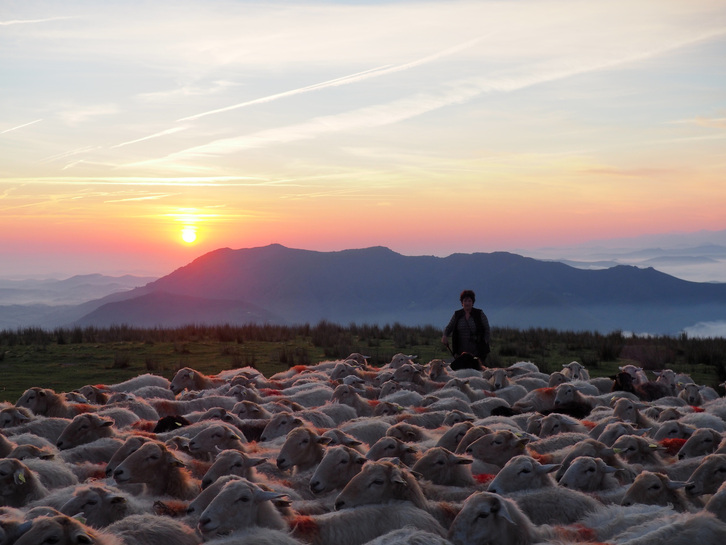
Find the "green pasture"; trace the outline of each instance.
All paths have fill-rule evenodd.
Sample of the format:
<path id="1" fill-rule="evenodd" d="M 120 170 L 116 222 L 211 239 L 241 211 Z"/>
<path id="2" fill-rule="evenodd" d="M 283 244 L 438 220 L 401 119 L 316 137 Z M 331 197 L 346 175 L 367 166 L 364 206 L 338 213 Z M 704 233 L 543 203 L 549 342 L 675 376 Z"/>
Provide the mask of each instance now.
<path id="1" fill-rule="evenodd" d="M 147 372 L 171 378 L 181 367 L 191 367 L 207 374 L 214 374 L 226 369 L 253 366 L 267 376 L 296 365 L 310 365 L 321 361 L 342 358 L 356 351 L 368 356 L 372 365 L 383 365 L 399 352 L 417 356 L 417 361 L 425 363 L 435 358 L 452 359 L 447 350 L 440 342 L 440 331 L 434 327 L 376 326 L 340 326 L 323 322 L 315 326 L 283 327 L 276 326 L 212 327 L 191 326 L 175 329 L 94 328 L 46 331 L 35 329 L 0 332 L 0 400 L 14 403 L 27 388 L 34 386 L 51 388 L 57 391 L 71 391 L 87 384 L 113 384 Z M 531 361 L 548 374 L 574 360 L 583 363 L 594 377 L 613 375 L 622 364 L 633 363 L 651 371 L 666 368 L 690 374 L 697 383 L 715 387 L 726 378 L 726 339 L 689 339 L 685 337 L 635 338 L 616 333 L 605 335 L 589 332 L 563 332 L 545 329 L 518 330 L 506 328 L 494 328 L 492 334 L 492 351 L 485 364 L 490 367 L 503 367 L 519 361 Z"/>

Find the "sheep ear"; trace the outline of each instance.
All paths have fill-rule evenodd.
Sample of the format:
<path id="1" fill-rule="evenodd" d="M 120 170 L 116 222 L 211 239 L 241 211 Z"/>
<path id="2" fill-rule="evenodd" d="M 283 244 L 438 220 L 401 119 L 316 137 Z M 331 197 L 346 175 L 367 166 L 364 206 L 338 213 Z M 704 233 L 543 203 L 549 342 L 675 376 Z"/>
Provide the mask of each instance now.
<path id="1" fill-rule="evenodd" d="M 20 485 L 25 484 L 27 479 L 26 478 L 25 473 L 23 469 L 19 469 L 15 471 L 13 475 L 14 481 L 16 485 Z"/>
<path id="2" fill-rule="evenodd" d="M 125 504 L 127 500 L 122 496 L 116 495 L 111 497 L 110 502 L 112 504 Z"/>
<path id="3" fill-rule="evenodd" d="M 391 474 L 391 482 L 398 484 L 407 485 L 407 483 L 402 473 L 399 468 L 394 468 Z"/>
<path id="4" fill-rule="evenodd" d="M 110 418 L 105 418 L 101 420 L 101 427 L 111 427 L 116 423 Z"/>
<path id="5" fill-rule="evenodd" d="M 471 464 L 473 463 L 473 459 L 464 457 L 456 457 L 456 464 L 460 464 L 466 465 Z"/>
<path id="6" fill-rule="evenodd" d="M 301 425 L 303 424 L 302 420 L 296 417 L 297 418 L 294 418 L 292 422 L 297 425 Z"/>
<path id="7" fill-rule="evenodd" d="M 620 448 L 613 447 L 612 450 L 615 454 L 618 454 L 622 452 L 622 449 Z"/>
<path id="8" fill-rule="evenodd" d="M 508 507 L 507 503 L 498 497 L 494 497 L 492 504 L 492 512 L 503 518 L 513 525 L 516 525 L 512 517 Z"/>
<path id="9" fill-rule="evenodd" d="M 317 443 L 324 445 L 326 445 L 330 443 L 331 442 L 331 438 L 322 436 L 318 436 L 317 439 Z"/>
<path id="10" fill-rule="evenodd" d="M 254 492 L 254 496 L 255 500 L 259 501 L 276 500 L 280 498 L 286 497 L 288 495 L 273 491 L 267 491 L 260 488 L 256 488 Z"/>
<path id="11" fill-rule="evenodd" d="M 541 464 L 538 469 L 538 472 L 545 473 L 549 473 L 560 469 L 561 468 L 561 464 Z"/>
<path id="12" fill-rule="evenodd" d="M 604 465 L 602 469 L 606 474 L 609 473 L 614 473 L 623 470 L 620 468 L 616 468 L 608 465 Z"/>
<path id="13" fill-rule="evenodd" d="M 676 490 L 684 487 L 687 483 L 684 481 L 668 481 L 667 484 L 667 488 L 671 490 Z"/>
<path id="14" fill-rule="evenodd" d="M 265 458 L 249 458 L 248 461 L 253 467 L 261 464 L 267 461 Z"/>

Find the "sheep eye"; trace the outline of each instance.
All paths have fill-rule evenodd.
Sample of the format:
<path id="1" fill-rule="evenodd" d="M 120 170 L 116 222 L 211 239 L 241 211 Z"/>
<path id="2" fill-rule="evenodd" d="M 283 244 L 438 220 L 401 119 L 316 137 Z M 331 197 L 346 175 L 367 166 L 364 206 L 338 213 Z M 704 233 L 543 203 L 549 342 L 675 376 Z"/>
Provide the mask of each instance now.
<path id="1" fill-rule="evenodd" d="M 488 512 L 483 512 L 478 515 L 478 518 L 482 518 L 484 519 L 488 518 L 489 514 Z"/>
<path id="2" fill-rule="evenodd" d="M 249 497 L 245 496 L 241 496 L 243 497 L 239 497 L 236 501 L 245 503 L 249 502 Z"/>
<path id="3" fill-rule="evenodd" d="M 97 504 L 97 500 L 93 499 L 87 501 L 86 502 L 84 505 L 88 505 L 93 506 Z"/>
<path id="4" fill-rule="evenodd" d="M 531 470 L 527 468 L 524 468 L 520 470 L 520 474 L 527 474 L 531 473 Z"/>
<path id="5" fill-rule="evenodd" d="M 369 486 L 375 485 L 378 486 L 382 486 L 384 483 L 384 481 L 380 479 L 376 479 L 371 482 Z"/>
<path id="6" fill-rule="evenodd" d="M 651 490 L 660 490 L 661 486 L 659 484 L 655 484 L 651 486 L 648 488 Z"/>
<path id="7" fill-rule="evenodd" d="M 590 467 L 586 469 L 586 472 L 590 473 L 594 473 L 595 472 L 595 468 L 591 467 Z"/>
<path id="8" fill-rule="evenodd" d="M 442 460 L 439 460 L 434 463 L 437 465 L 443 465 L 446 463 Z"/>
<path id="9" fill-rule="evenodd" d="M 58 543 L 60 540 L 58 536 L 50 536 L 46 538 L 42 543 L 53 544 Z"/>

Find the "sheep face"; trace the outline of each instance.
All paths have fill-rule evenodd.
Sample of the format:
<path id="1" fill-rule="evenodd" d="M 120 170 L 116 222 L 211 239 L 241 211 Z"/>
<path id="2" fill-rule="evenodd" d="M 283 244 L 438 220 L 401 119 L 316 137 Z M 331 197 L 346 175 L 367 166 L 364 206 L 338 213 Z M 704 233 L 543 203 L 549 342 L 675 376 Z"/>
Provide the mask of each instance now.
<path id="1" fill-rule="evenodd" d="M 268 441 L 275 438 L 284 436 L 294 429 L 303 425 L 303 421 L 288 412 L 280 412 L 273 416 L 263 430 L 260 439 L 262 441 Z"/>
<path id="2" fill-rule="evenodd" d="M 447 486 L 465 486 L 473 484 L 473 479 L 469 465 L 473 463 L 473 459 L 458 456 L 446 449 L 441 447 L 435 447 L 426 451 L 422 457 L 416 462 L 412 468 L 413 472 L 420 474 L 426 479 L 436 484 Z"/>
<path id="3" fill-rule="evenodd" d="M 254 468 L 266 461 L 266 459 L 250 457 L 245 453 L 235 449 L 227 449 L 220 452 L 216 457 L 214 462 L 209 468 L 202 479 L 202 488 L 205 489 L 220 477 L 224 475 L 234 475 L 245 478 L 249 480 L 255 480 L 255 473 Z"/>
<path id="4" fill-rule="evenodd" d="M 397 458 L 406 465 L 412 465 L 416 460 L 418 456 L 418 451 L 412 446 L 405 443 L 399 439 L 394 437 L 387 436 L 381 438 L 374 443 L 366 454 L 366 459 L 375 461 L 385 458 Z"/>
<path id="5" fill-rule="evenodd" d="M 135 452 L 144 444 L 150 441 L 149 438 L 141 436 L 130 436 L 110 459 L 106 466 L 105 472 L 107 477 L 112 477 L 117 466 L 130 455 Z"/>
<path id="6" fill-rule="evenodd" d="M 217 495 L 201 514 L 198 524 L 199 531 L 207 538 L 211 536 L 228 534 L 240 529 L 258 525 L 258 515 L 261 505 L 265 502 L 269 503 L 271 499 L 281 498 L 283 494 L 267 491 L 244 479 L 230 481 L 225 484 Z"/>
<path id="7" fill-rule="evenodd" d="M 678 452 L 678 458 L 682 459 L 691 457 L 695 457 L 712 453 L 717 449 L 722 439 L 721 434 L 710 428 L 699 428 L 694 431 Z"/>
<path id="8" fill-rule="evenodd" d="M 243 450 L 246 440 L 240 431 L 238 432 L 229 425 L 217 424 L 219 425 L 212 425 L 202 430 L 190 439 L 188 447 L 191 454 L 198 458 L 208 459 L 220 450 L 233 449 Z"/>
<path id="9" fill-rule="evenodd" d="M 37 387 L 33 387 L 25 391 L 16 403 L 16 407 L 23 407 L 29 409 L 33 414 L 42 415 L 47 413 L 49 406 L 49 398 L 56 395 L 52 390 L 45 389 Z"/>
<path id="10" fill-rule="evenodd" d="M 488 491 L 493 493 L 500 494 L 522 490 L 552 486 L 556 485 L 550 473 L 557 470 L 560 466 L 557 464 L 541 464 L 529 456 L 525 455 L 517 455 L 508 462 L 491 482 L 488 487 Z"/>
<path id="11" fill-rule="evenodd" d="M 120 491 L 103 486 L 88 486 L 77 489 L 72 496 L 60 509 L 61 513 L 68 516 L 82 515 L 87 525 L 97 528 L 106 526 L 129 515 L 129 505 L 125 496 Z"/>
<path id="12" fill-rule="evenodd" d="M 586 492 L 594 492 L 600 490 L 617 487 L 619 485 L 612 476 L 617 470 L 616 468 L 609 466 L 601 459 L 588 456 L 581 456 L 574 459 L 560 480 L 558 484 L 563 487 Z M 610 477 L 611 480 L 606 479 Z"/>
<path id="13" fill-rule="evenodd" d="M 56 446 L 61 450 L 74 447 L 91 442 L 102 437 L 111 437 L 115 435 L 113 427 L 115 422 L 112 419 L 103 417 L 93 413 L 85 413 L 76 416 L 66 427 L 59 437 Z"/>
<path id="14" fill-rule="evenodd" d="M 16 541 L 14 545 L 33 545 L 49 543 L 64 545 L 86 544 L 91 545 L 104 543 L 92 529 L 75 519 L 62 515 L 52 517 L 36 519 L 29 530 Z"/>
<path id="15" fill-rule="evenodd" d="M 706 494 L 714 494 L 722 483 L 726 481 L 726 454 L 712 454 L 706 456 L 690 477 L 685 487 L 686 494 L 690 496 L 698 496 Z"/>
<path id="16" fill-rule="evenodd" d="M 511 458 L 524 452 L 527 441 L 526 437 L 520 437 L 507 430 L 502 430 L 482 436 L 472 443 L 466 448 L 466 454 L 484 462 L 493 464 L 501 467 L 505 465 Z"/>
<path id="17" fill-rule="evenodd" d="M 637 503 L 651 505 L 658 505 L 665 506 L 670 504 L 676 506 L 683 502 L 677 495 L 677 490 L 684 487 L 685 483 L 672 481 L 664 474 L 647 471 L 644 471 L 638 475 L 627 491 L 621 502 L 622 506 L 630 506 Z"/>
<path id="18" fill-rule="evenodd" d="M 382 461 L 364 465 L 360 473 L 353 477 L 336 499 L 335 504 L 335 510 L 363 505 L 384 503 L 390 500 L 409 500 L 419 507 L 426 506 L 426 500 L 414 476 L 407 470 L 391 462 Z"/>
<path id="19" fill-rule="evenodd" d="M 347 446 L 338 445 L 327 449 L 320 463 L 311 477 L 309 486 L 311 491 L 316 494 L 327 492 L 344 487 L 354 475 L 358 474 L 367 460 L 357 451 Z"/>
<path id="20" fill-rule="evenodd" d="M 447 538 L 455 545 L 467 545 L 475 543 L 479 545 L 498 545 L 529 544 L 533 542 L 534 536 L 534 531 L 530 522 L 513 501 L 504 498 L 496 494 L 485 492 L 480 492 L 472 495 L 468 498 L 450 526 Z"/>
<path id="21" fill-rule="evenodd" d="M 182 467 L 183 465 L 163 444 L 156 442 L 147 442 L 139 447 L 136 451 L 131 454 L 117 467 L 113 473 L 114 480 L 119 484 L 140 483 L 150 484 L 157 481 L 168 473 L 168 467 Z"/>
<path id="22" fill-rule="evenodd" d="M 278 468 L 282 470 L 291 469 L 296 466 L 301 470 L 309 469 L 319 462 L 322 458 L 323 454 L 323 446 L 329 442 L 328 438 L 320 436 L 308 428 L 295 428 L 288 435 L 278 455 L 276 463 Z"/>

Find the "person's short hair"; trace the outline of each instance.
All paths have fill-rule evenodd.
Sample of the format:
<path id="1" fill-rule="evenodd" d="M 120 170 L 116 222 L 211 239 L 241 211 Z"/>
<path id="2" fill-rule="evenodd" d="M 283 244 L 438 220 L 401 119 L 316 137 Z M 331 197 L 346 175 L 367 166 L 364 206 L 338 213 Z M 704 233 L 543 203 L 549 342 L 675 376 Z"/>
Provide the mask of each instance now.
<path id="1" fill-rule="evenodd" d="M 474 291 L 472 290 L 463 290 L 460 295 L 460 303 L 461 301 L 462 303 L 465 298 L 471 298 L 473 303 L 476 300 Z"/>

